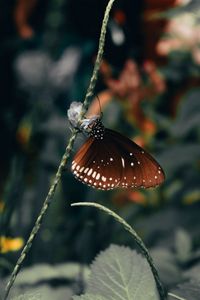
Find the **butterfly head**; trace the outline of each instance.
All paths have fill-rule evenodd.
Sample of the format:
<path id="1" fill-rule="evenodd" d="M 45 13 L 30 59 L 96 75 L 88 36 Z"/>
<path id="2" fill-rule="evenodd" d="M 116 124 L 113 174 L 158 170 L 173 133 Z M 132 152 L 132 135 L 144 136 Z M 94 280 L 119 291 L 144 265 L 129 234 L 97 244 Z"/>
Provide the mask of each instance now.
<path id="1" fill-rule="evenodd" d="M 74 127 L 84 132 L 90 136 L 96 139 L 100 139 L 102 140 L 104 136 L 105 129 L 101 121 L 102 117 L 102 112 L 101 115 L 95 115 L 90 118 L 86 118 L 81 120 L 80 121 L 83 108 L 83 107 L 81 102 L 72 102 L 69 109 L 68 110 L 68 116 L 69 120 L 73 127 Z"/>
<path id="2" fill-rule="evenodd" d="M 83 119 L 81 125 L 81 130 L 85 132 L 91 137 L 95 138 L 96 139 L 100 139 L 102 140 L 104 136 L 105 131 L 105 127 L 103 125 L 101 121 L 101 117 L 97 115 L 87 119 Z"/>

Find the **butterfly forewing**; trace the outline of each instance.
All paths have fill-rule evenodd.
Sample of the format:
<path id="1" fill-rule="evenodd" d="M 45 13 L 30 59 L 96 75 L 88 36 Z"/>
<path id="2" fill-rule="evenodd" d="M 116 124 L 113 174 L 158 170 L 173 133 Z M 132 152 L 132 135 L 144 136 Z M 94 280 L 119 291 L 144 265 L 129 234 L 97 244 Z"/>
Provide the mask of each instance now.
<path id="1" fill-rule="evenodd" d="M 109 190 L 118 187 L 128 188 L 133 187 L 142 187 L 147 188 L 156 186 L 160 184 L 164 181 L 164 173 L 159 164 L 154 160 L 152 156 L 129 139 L 114 131 L 106 128 L 103 139 L 98 139 L 91 137 L 86 141 L 77 153 L 72 163 L 72 171 L 77 178 L 84 183 L 98 189 Z"/>
<path id="2" fill-rule="evenodd" d="M 72 163 L 72 171 L 77 178 L 84 183 L 95 188 L 105 190 L 113 189 L 119 185 L 121 176 L 121 163 L 120 158 L 117 151 L 116 152 L 115 146 L 110 143 L 106 136 L 103 140 L 98 140 L 91 137 L 89 138 L 76 154 Z"/>

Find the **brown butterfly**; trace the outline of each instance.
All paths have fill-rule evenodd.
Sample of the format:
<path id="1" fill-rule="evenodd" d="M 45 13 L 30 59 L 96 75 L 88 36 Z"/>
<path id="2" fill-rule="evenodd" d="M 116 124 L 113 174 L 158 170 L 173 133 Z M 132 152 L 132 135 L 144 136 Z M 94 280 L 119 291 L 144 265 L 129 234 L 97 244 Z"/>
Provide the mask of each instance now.
<path id="1" fill-rule="evenodd" d="M 131 140 L 117 132 L 104 127 L 101 120 L 101 117 L 97 116 L 92 118 L 83 120 L 80 128 L 88 133 L 89 137 L 76 154 L 72 163 L 72 172 L 78 180 L 94 188 L 104 190 L 110 190 L 116 188 L 137 188 L 141 187 L 146 188 L 158 186 L 164 181 L 165 177 L 163 170 L 156 160 L 148 153 Z"/>

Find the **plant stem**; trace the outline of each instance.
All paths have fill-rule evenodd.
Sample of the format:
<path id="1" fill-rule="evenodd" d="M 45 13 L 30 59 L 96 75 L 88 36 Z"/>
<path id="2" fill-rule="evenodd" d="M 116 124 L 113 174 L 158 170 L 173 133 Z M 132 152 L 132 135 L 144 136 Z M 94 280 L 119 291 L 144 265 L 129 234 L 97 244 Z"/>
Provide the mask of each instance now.
<path id="1" fill-rule="evenodd" d="M 83 117 L 88 108 L 90 102 L 89 101 L 90 97 L 92 97 L 96 82 L 98 77 L 98 73 L 100 66 L 104 50 L 105 40 L 106 33 L 108 20 L 109 18 L 110 11 L 115 0 L 110 0 L 107 5 L 102 23 L 102 26 L 99 41 L 99 47 L 92 76 L 90 82 L 89 86 L 87 90 L 85 98 L 83 103 L 83 107 L 81 115 L 81 119 Z"/>
<path id="2" fill-rule="evenodd" d="M 152 271 L 158 290 L 160 297 L 161 300 L 165 300 L 166 298 L 166 292 L 164 287 L 162 284 L 158 274 L 157 270 L 151 257 L 148 250 L 142 240 L 131 226 L 122 218 L 114 212 L 104 206 L 97 203 L 89 202 L 77 202 L 79 203 L 74 203 L 70 205 L 73 206 L 91 206 L 99 209 L 103 211 L 114 218 L 117 222 L 121 223 L 126 231 L 127 231 L 133 236 L 134 240 L 141 250 L 148 262 Z"/>
<path id="3" fill-rule="evenodd" d="M 38 217 L 28 239 L 24 247 L 16 264 L 8 282 L 5 290 L 5 294 L 2 300 L 6 300 L 9 294 L 10 290 L 14 283 L 17 275 L 23 262 L 27 255 L 32 245 L 33 241 L 37 234 L 41 226 L 44 217 L 50 204 L 55 193 L 55 191 L 60 179 L 64 168 L 71 153 L 78 131 L 79 130 L 73 129 L 72 133 L 65 151 L 55 176 L 55 178 L 50 188 L 46 198 L 44 202 Z M 88 89 L 87 90 L 85 98 L 83 102 L 83 108 L 80 117 L 80 121 L 87 109 L 88 109 L 90 97 L 93 95 L 94 88 L 96 83 L 101 62 L 104 50 L 106 32 L 110 11 L 115 0 L 110 0 L 107 5 L 102 23 L 101 32 L 99 40 L 99 46 L 97 56 L 94 67 L 93 72 Z"/>

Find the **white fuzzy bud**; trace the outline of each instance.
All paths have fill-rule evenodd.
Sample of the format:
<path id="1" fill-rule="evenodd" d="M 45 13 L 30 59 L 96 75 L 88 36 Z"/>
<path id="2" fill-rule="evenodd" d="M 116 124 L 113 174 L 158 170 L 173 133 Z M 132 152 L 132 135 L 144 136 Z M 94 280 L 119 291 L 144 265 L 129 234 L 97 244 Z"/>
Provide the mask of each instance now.
<path id="1" fill-rule="evenodd" d="M 70 107 L 67 112 L 68 118 L 70 122 L 74 127 L 78 127 L 78 121 L 79 121 L 82 110 L 82 104 L 81 102 L 77 102 L 75 101 L 71 103 Z"/>

